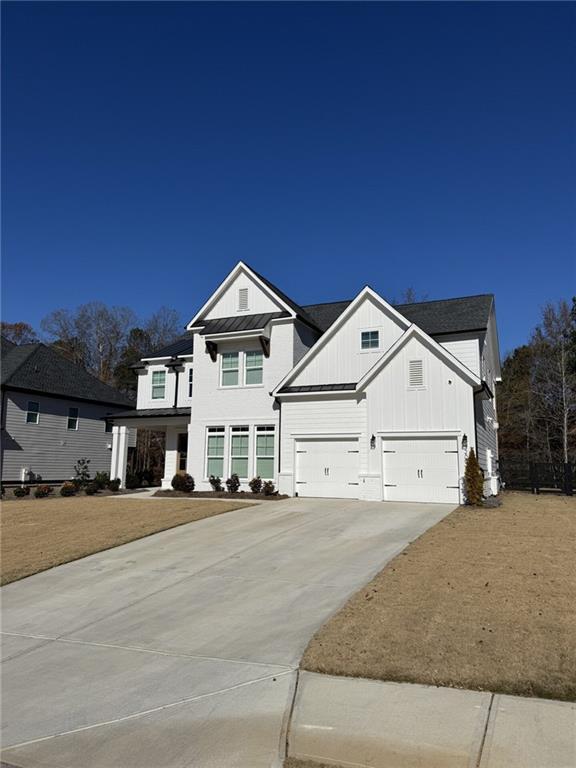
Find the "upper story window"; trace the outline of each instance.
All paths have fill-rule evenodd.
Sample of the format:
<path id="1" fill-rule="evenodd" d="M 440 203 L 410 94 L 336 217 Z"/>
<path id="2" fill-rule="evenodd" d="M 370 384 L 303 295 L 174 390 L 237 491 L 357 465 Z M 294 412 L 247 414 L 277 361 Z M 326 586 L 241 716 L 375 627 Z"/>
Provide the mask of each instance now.
<path id="1" fill-rule="evenodd" d="M 424 367 L 424 361 L 421 359 L 409 360 L 408 369 L 408 387 L 420 388 L 425 386 Z"/>
<path id="2" fill-rule="evenodd" d="M 248 288 L 240 288 L 238 291 L 238 311 L 244 311 L 248 310 Z"/>
<path id="3" fill-rule="evenodd" d="M 221 358 L 221 386 L 238 386 L 239 382 L 239 352 L 223 352 Z"/>
<path id="4" fill-rule="evenodd" d="M 108 433 L 112 433 L 113 431 L 113 422 L 109 420 L 106 420 L 105 425 L 105 432 Z"/>
<path id="5" fill-rule="evenodd" d="M 67 429 L 75 431 L 78 430 L 79 416 L 79 409 L 75 407 L 70 407 L 68 410 Z"/>
<path id="6" fill-rule="evenodd" d="M 361 349 L 363 350 L 378 349 L 380 345 L 379 338 L 379 330 L 373 330 L 369 331 L 361 331 Z"/>
<path id="7" fill-rule="evenodd" d="M 39 403 L 34 401 L 28 401 L 27 407 L 26 418 L 26 423 L 33 424 L 39 424 Z"/>
<path id="8" fill-rule="evenodd" d="M 192 397 L 193 387 L 193 369 L 191 368 L 189 369 L 188 378 L 188 397 L 190 398 Z"/>
<path id="9" fill-rule="evenodd" d="M 245 384 L 248 386 L 262 384 L 263 378 L 263 353 L 260 351 L 247 351 L 245 354 Z"/>
<path id="10" fill-rule="evenodd" d="M 165 399 L 166 379 L 166 371 L 152 371 L 152 399 Z"/>

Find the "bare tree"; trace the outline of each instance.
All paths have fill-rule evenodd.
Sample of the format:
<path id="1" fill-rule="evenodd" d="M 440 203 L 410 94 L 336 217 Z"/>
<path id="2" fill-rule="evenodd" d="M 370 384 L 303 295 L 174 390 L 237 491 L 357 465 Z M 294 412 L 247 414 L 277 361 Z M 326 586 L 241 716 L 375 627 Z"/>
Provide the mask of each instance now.
<path id="1" fill-rule="evenodd" d="M 164 306 L 152 314 L 143 327 L 149 338 L 152 349 L 161 347 L 170 343 L 183 333 L 183 326 L 180 315 L 176 310 Z"/>
<path id="2" fill-rule="evenodd" d="M 1 322 L 0 327 L 1 335 L 16 345 L 32 343 L 38 341 L 37 335 L 32 326 L 25 322 L 19 322 L 13 323 Z"/>

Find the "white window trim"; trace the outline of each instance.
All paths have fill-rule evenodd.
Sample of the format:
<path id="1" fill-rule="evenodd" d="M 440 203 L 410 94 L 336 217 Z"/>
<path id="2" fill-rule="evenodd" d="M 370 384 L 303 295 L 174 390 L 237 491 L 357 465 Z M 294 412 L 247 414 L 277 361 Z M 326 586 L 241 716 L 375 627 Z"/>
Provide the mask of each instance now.
<path id="1" fill-rule="evenodd" d="M 361 354 L 380 352 L 382 348 L 382 327 L 371 327 L 369 328 L 361 328 L 359 334 L 359 350 Z M 366 348 L 362 348 L 362 333 L 373 333 L 378 333 L 378 345 L 375 347 Z"/>
<path id="2" fill-rule="evenodd" d="M 272 434 L 274 437 L 274 453 L 272 457 L 273 461 L 273 473 L 271 477 L 266 477 L 260 476 L 263 481 L 273 480 L 274 482 L 276 470 L 277 450 L 278 439 L 276 426 L 272 424 L 259 424 L 254 426 L 253 453 L 253 476 L 257 477 L 258 457 L 257 441 L 259 430 L 263 430 L 261 434 Z M 270 456 L 263 456 L 259 458 L 270 458 Z"/>
<path id="3" fill-rule="evenodd" d="M 243 374 L 242 379 L 244 387 L 251 388 L 258 388 L 264 386 L 264 356 L 263 351 L 257 349 L 255 350 L 245 350 L 242 355 L 243 359 Z M 248 370 L 262 370 L 262 380 L 260 383 L 248 384 L 246 380 Z M 262 362 L 260 366 L 252 366 L 248 367 L 247 362 L 247 357 L 249 352 L 259 353 L 261 354 Z"/>
<path id="4" fill-rule="evenodd" d="M 69 407 L 68 410 L 67 422 L 66 426 L 68 431 L 79 431 L 79 407 Z M 70 423 L 71 419 L 75 421 L 76 425 L 75 427 L 70 427 Z M 77 415 L 75 417 L 70 414 L 70 410 L 75 410 Z"/>
<path id="5" fill-rule="evenodd" d="M 426 357 L 409 357 L 406 362 L 406 389 L 412 391 L 419 391 L 426 390 L 428 387 L 427 383 L 428 379 L 428 369 Z M 419 360 L 422 362 L 422 371 L 423 385 L 410 385 L 410 362 Z"/>
<path id="6" fill-rule="evenodd" d="M 250 481 L 250 463 L 251 433 L 250 426 L 245 424 L 238 425 L 231 425 L 229 429 L 228 456 L 229 477 L 232 475 L 232 466 L 233 458 L 238 458 L 242 459 L 246 458 L 247 464 L 247 471 L 246 476 L 238 475 L 239 479 L 245 481 Z M 232 449 L 233 437 L 240 435 L 248 437 L 248 446 L 246 454 L 241 456 L 232 456 Z"/>
<path id="7" fill-rule="evenodd" d="M 236 389 L 242 386 L 242 356 L 241 352 L 229 351 L 230 352 L 225 351 L 220 353 L 220 365 L 219 388 L 227 390 L 232 389 Z M 238 364 L 236 369 L 224 369 L 223 366 L 224 356 L 227 354 L 237 354 L 238 358 Z M 223 376 L 224 370 L 229 371 L 237 370 L 238 374 L 238 379 L 236 384 L 232 385 L 223 385 Z"/>
<path id="8" fill-rule="evenodd" d="M 25 424 L 38 425 L 40 421 L 40 405 L 39 401 L 27 401 L 27 408 L 25 414 Z M 28 414 L 35 413 L 36 415 L 36 421 L 28 421 Z M 35 403 L 38 407 L 37 411 L 30 410 L 30 404 Z"/>
<path id="9" fill-rule="evenodd" d="M 150 399 L 155 402 L 166 400 L 167 378 L 166 371 L 156 370 L 151 372 L 151 382 Z M 163 397 L 154 397 L 154 387 L 155 389 L 154 380 L 154 374 L 164 374 L 163 393 Z M 157 388 L 162 385 L 156 385 Z"/>
<path id="10" fill-rule="evenodd" d="M 222 435 L 224 438 L 222 457 L 222 473 L 219 479 L 224 480 L 226 475 L 226 428 L 222 425 L 212 425 L 206 427 L 205 432 L 204 463 L 204 480 L 209 482 L 210 474 L 208 471 L 208 443 L 209 437 L 212 431 L 216 434 Z M 221 457 L 212 457 L 216 459 Z"/>

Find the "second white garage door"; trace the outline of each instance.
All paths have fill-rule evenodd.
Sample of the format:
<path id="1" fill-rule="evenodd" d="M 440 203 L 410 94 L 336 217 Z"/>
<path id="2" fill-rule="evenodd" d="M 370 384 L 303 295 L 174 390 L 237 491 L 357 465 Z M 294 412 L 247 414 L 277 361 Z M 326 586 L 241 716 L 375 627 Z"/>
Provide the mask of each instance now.
<path id="1" fill-rule="evenodd" d="M 399 437 L 383 441 L 383 476 L 385 500 L 449 503 L 459 504 L 459 476 L 457 438 L 442 438 L 428 437 L 415 439 Z"/>
<path id="2" fill-rule="evenodd" d="M 343 498 L 358 498 L 358 492 L 359 452 L 357 439 L 313 439 L 297 440 L 296 445 L 296 492 L 301 496 Z"/>

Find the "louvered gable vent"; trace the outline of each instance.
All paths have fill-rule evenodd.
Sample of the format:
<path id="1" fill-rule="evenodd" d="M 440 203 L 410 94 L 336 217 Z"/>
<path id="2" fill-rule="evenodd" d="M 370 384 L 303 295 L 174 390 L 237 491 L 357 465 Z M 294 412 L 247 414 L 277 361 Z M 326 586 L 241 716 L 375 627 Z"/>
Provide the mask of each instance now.
<path id="1" fill-rule="evenodd" d="M 423 360 L 419 359 L 415 360 L 409 360 L 409 387 L 420 387 L 424 386 L 424 379 Z"/>
<path id="2" fill-rule="evenodd" d="M 244 311 L 248 309 L 248 288 L 240 288 L 238 292 L 238 311 Z"/>

